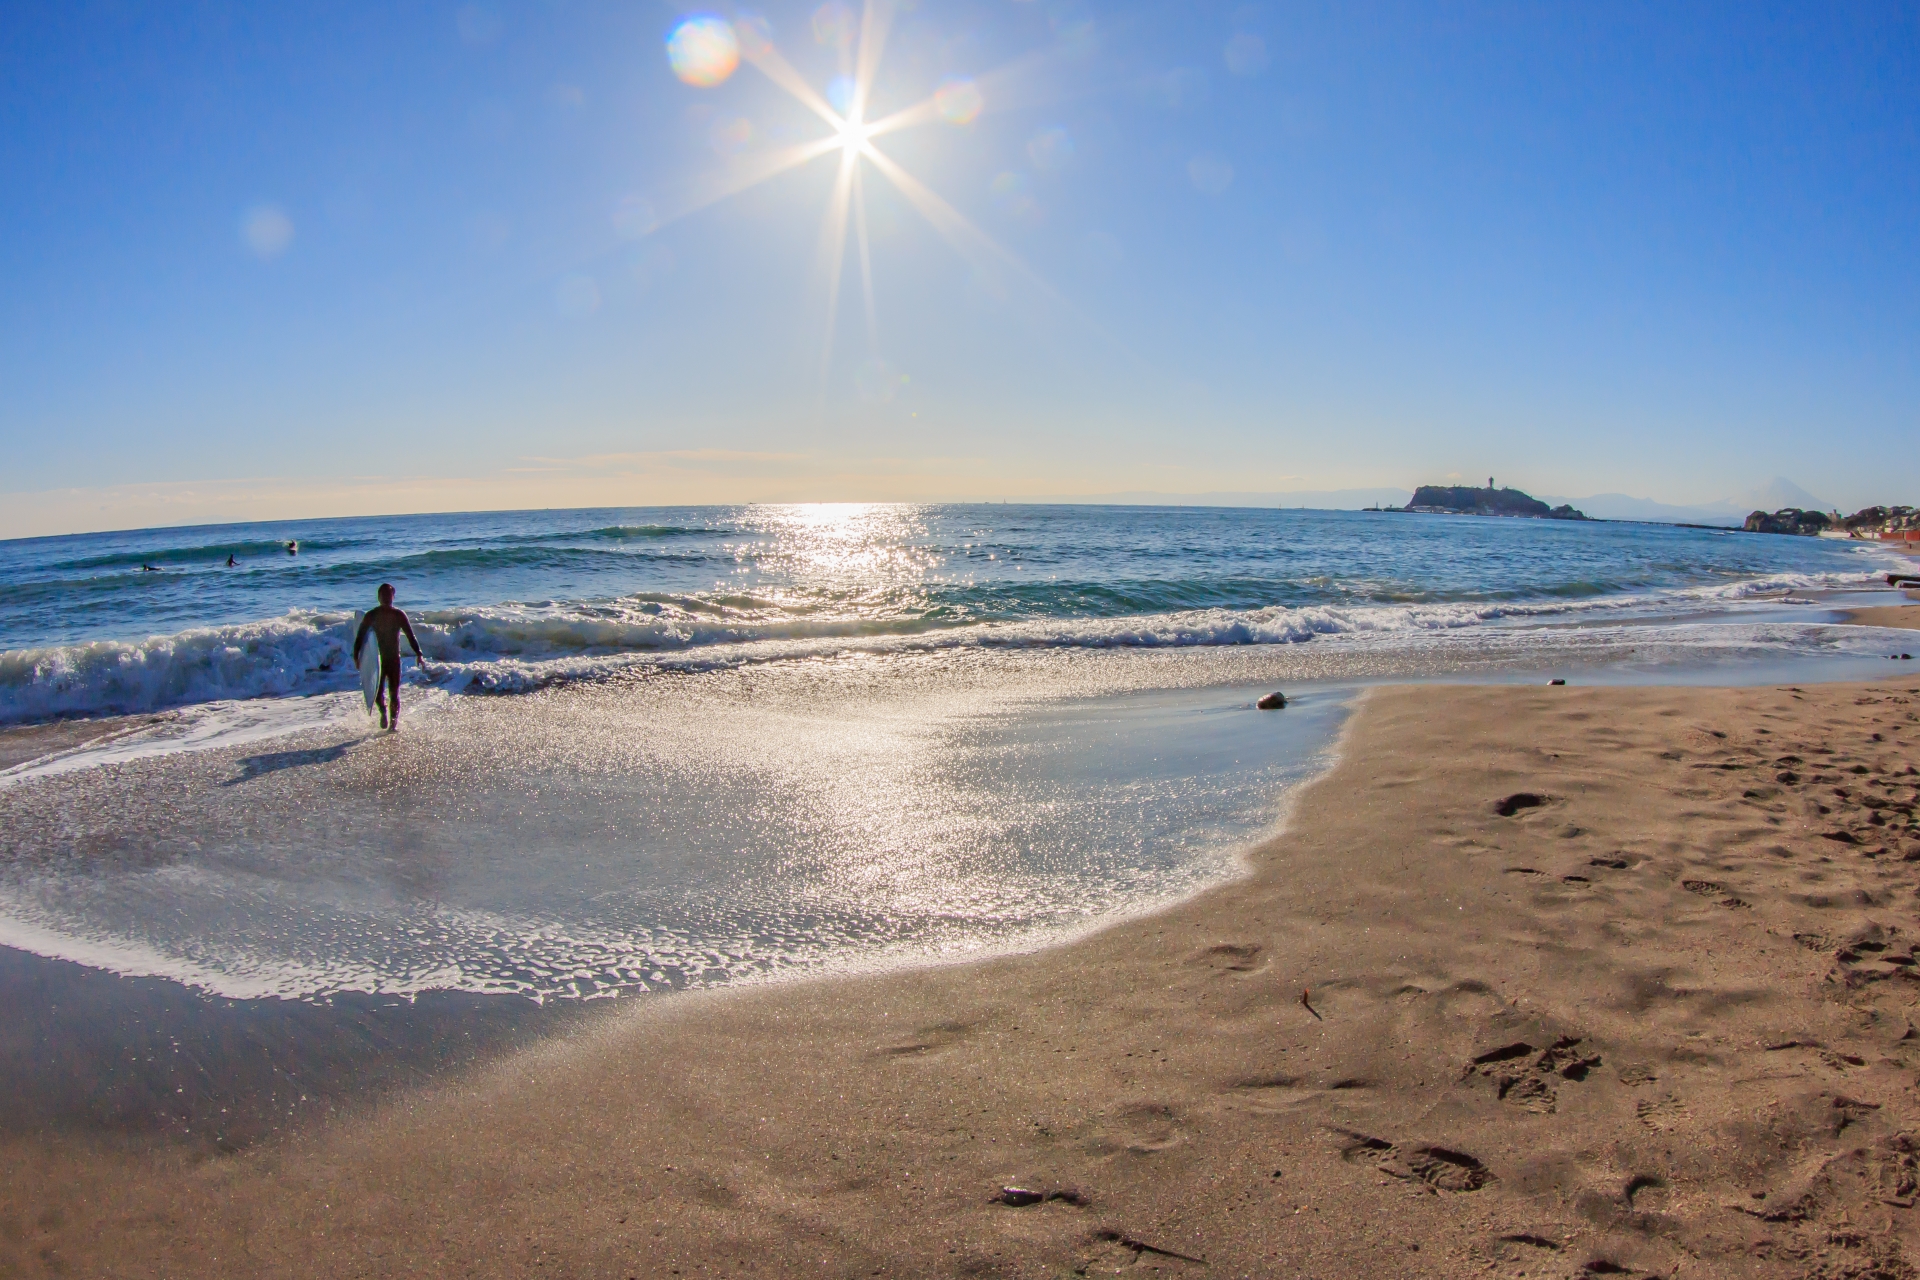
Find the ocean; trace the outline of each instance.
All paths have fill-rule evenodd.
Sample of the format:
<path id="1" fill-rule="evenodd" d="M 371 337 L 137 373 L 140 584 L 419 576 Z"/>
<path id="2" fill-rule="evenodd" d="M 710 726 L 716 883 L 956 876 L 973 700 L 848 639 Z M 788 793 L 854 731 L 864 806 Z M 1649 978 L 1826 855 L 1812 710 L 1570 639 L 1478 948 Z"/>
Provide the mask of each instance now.
<path id="1" fill-rule="evenodd" d="M 1834 609 L 1903 561 L 1871 544 L 1653 526 L 1351 512 L 997 505 L 825 505 L 550 511 L 168 529 L 0 543 L 0 724 L 115 715 L 110 734 L 0 772 L 0 945 L 227 997 L 324 1000 L 342 993 L 474 992 L 548 1000 L 616 996 L 1030 948 L 1185 895 L 1237 873 L 1243 851 L 1278 828 L 1293 789 L 1327 765 L 1352 702 L 1378 681 L 1416 679 L 1630 681 L 1867 678 L 1887 671 L 1887 633 L 1836 626 Z M 405 663 L 407 727 L 385 736 L 364 716 L 348 654 L 357 616 L 384 580 L 412 616 L 429 661 Z M 1278 687 L 1292 696 L 1285 712 L 1256 711 L 1255 698 Z"/>
<path id="2" fill-rule="evenodd" d="M 0 723 L 348 690 L 353 624 L 380 581 L 394 583 L 432 658 L 431 686 L 453 692 L 516 692 L 643 667 L 684 670 L 839 653 L 970 647 L 1163 647 L 1301 643 L 1323 637 L 1467 630 L 1528 621 L 1591 620 L 1666 609 L 1737 609 L 1787 592 L 1861 586 L 1896 561 L 1874 545 L 1621 523 L 1548 522 L 1323 511 L 976 505 L 647 508 L 393 517 L 186 528 L 0 542 Z"/>

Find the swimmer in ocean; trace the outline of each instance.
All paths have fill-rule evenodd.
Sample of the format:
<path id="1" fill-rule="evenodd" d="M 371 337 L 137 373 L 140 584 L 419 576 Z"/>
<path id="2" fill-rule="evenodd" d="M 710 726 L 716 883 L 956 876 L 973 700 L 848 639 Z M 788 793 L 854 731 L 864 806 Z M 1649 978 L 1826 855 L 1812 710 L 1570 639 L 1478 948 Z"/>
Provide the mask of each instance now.
<path id="1" fill-rule="evenodd" d="M 373 633 L 379 647 L 382 687 L 378 699 L 383 729 L 398 730 L 400 667 L 399 638 L 404 632 L 418 663 L 424 663 L 424 657 L 406 614 L 392 605 L 396 589 L 390 584 L 382 583 L 377 590 L 379 604 L 364 615 L 355 638 L 352 654 L 356 668 L 369 631 Z"/>

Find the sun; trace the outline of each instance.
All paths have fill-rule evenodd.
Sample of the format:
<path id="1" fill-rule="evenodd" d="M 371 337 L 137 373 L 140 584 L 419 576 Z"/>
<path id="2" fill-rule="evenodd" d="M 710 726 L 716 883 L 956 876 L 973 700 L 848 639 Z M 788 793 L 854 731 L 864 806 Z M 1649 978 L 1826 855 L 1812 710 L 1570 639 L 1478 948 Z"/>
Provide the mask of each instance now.
<path id="1" fill-rule="evenodd" d="M 871 132 L 871 128 L 860 120 L 857 115 L 850 115 L 839 122 L 836 132 L 839 144 L 843 152 L 849 155 L 860 153 L 866 149 Z"/>
<path id="2" fill-rule="evenodd" d="M 868 98 L 880 65 L 892 16 L 891 0 L 867 0 L 860 20 L 851 76 L 839 77 L 823 95 L 778 52 L 764 19 L 739 17 L 730 21 L 707 13 L 684 21 L 668 40 L 669 61 L 680 80 L 699 89 L 723 83 L 744 61 L 821 119 L 830 131 L 826 136 L 748 159 L 691 183 L 678 200 L 659 210 L 649 231 L 821 157 L 838 153 L 841 163 L 822 220 L 819 250 L 828 293 L 820 369 L 823 380 L 830 365 L 846 249 L 851 238 L 857 250 L 870 359 L 878 362 L 880 355 L 864 188 L 865 169 L 877 170 L 975 270 L 988 277 L 1011 274 L 1055 304 L 1064 302 L 1052 288 L 921 181 L 911 175 L 876 145 L 877 137 L 933 121 L 964 128 L 980 114 L 985 99 L 979 84 L 967 77 L 949 78 L 926 100 L 876 120 L 867 119 Z"/>

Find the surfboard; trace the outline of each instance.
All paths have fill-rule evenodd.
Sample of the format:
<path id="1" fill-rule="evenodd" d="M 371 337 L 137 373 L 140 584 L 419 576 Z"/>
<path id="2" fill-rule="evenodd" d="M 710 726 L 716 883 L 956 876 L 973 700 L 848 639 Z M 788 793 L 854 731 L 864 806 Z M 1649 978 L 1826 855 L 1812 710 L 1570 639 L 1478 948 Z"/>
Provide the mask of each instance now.
<path id="1" fill-rule="evenodd" d="M 368 715 L 374 715 L 381 684 L 381 663 L 378 639 L 369 634 L 362 649 L 359 667 L 360 681 Z"/>

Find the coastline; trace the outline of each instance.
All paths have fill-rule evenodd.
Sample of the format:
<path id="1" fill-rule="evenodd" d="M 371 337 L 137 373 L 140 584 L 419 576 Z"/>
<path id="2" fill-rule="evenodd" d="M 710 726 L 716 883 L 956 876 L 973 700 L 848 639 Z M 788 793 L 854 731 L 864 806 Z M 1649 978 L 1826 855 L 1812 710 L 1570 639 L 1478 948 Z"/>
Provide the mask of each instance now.
<path id="1" fill-rule="evenodd" d="M 1910 980 L 1917 836 L 1886 817 L 1914 799 L 1918 690 L 1907 682 L 1755 689 L 1406 686 L 1373 689 L 1347 726 L 1339 762 L 1299 796 L 1287 831 L 1253 851 L 1249 876 L 1049 951 L 951 966 L 669 997 L 290 1139 L 215 1158 L 8 1141 L 18 1170 L 3 1194 L 11 1267 L 83 1274 L 524 1274 L 537 1264 L 580 1275 L 728 1273 L 1061 1275 L 1148 1266 L 1167 1274 L 1559 1274 L 1601 1263 L 1635 1274 L 1906 1274 L 1916 1177 Z M 991 1200 L 1007 1185 L 1051 1197 L 1020 1207 Z"/>
<path id="2" fill-rule="evenodd" d="M 1920 629 L 1920 603 L 1873 607 L 1850 610 L 1843 614 L 1843 621 L 1848 624 L 1900 629 Z"/>

